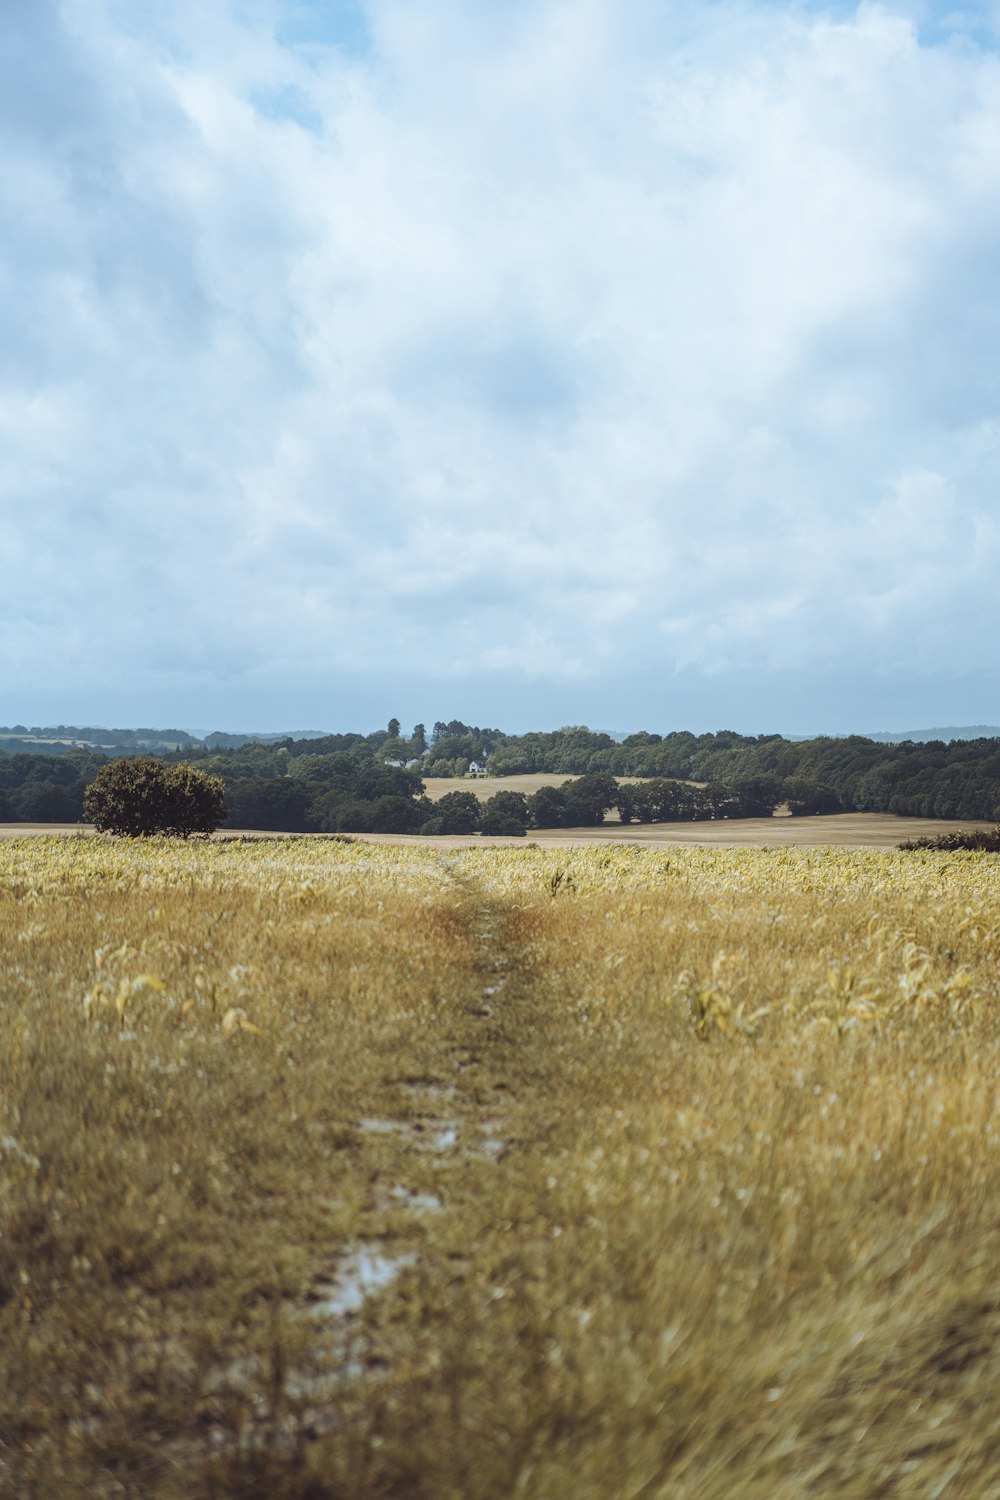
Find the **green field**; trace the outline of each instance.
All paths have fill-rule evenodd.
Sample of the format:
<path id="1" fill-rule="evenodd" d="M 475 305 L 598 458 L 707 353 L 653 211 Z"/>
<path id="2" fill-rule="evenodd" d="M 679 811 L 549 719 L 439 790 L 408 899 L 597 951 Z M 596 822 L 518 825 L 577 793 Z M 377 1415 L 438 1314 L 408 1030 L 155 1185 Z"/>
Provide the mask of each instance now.
<path id="1" fill-rule="evenodd" d="M 0 843 L 0 1494 L 27 1498 L 261 1496 L 261 1500 L 605 1500 L 1000 1495 L 1000 978 L 1000 866 L 988 855 L 797 849 L 475 848 L 470 851 L 300 839 L 197 844 L 31 838 Z"/>

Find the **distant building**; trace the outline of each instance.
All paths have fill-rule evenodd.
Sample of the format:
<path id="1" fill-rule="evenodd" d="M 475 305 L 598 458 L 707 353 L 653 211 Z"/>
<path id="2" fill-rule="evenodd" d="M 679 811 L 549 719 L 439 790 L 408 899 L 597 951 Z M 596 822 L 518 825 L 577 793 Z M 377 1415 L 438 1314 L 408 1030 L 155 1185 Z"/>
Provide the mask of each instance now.
<path id="1" fill-rule="evenodd" d="M 474 778 L 486 777 L 488 773 L 487 767 L 483 764 L 474 760 L 470 762 L 467 776 Z"/>

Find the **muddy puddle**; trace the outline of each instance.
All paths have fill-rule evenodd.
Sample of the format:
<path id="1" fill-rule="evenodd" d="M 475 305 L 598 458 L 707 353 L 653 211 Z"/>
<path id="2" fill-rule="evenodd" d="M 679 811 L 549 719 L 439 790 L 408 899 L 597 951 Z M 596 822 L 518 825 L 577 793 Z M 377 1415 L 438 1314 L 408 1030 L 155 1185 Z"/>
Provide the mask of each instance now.
<path id="1" fill-rule="evenodd" d="M 358 1124 L 363 1133 L 374 1135 L 390 1135 L 410 1139 L 419 1150 L 437 1153 L 444 1152 L 456 1146 L 458 1139 L 458 1122 L 453 1120 L 438 1121 L 420 1120 L 399 1120 L 375 1117 L 365 1117 Z"/>
<path id="2" fill-rule="evenodd" d="M 419 1214 L 439 1212 L 444 1209 L 444 1202 L 441 1196 L 436 1193 L 411 1189 L 401 1185 L 396 1185 L 386 1189 L 380 1189 L 376 1194 L 376 1206 L 380 1209 L 402 1208 Z"/>
<path id="3" fill-rule="evenodd" d="M 312 1301 L 312 1312 L 317 1316 L 342 1318 L 357 1313 L 371 1297 L 389 1286 L 402 1271 L 417 1262 L 416 1251 L 388 1253 L 379 1242 L 366 1242 L 347 1249 L 331 1275 L 315 1286 Z"/>

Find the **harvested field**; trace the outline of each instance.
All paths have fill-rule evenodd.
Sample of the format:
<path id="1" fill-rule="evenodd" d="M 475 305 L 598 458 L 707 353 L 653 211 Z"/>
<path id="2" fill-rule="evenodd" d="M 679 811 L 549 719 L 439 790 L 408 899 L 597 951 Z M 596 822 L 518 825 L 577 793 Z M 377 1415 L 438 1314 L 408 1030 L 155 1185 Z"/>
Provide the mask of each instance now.
<path id="1" fill-rule="evenodd" d="M 794 847 L 893 848 L 905 840 L 991 826 L 979 821 L 917 819 L 884 814 L 856 813 L 818 817 L 701 821 L 641 825 L 609 820 L 602 826 L 529 831 L 528 840 L 542 847 L 570 847 L 613 844 L 684 845 L 691 847 Z M 444 849 L 490 846 L 523 846 L 523 839 L 472 835 L 448 837 L 386 834 L 353 834 L 340 837 L 384 843 Z M 33 836 L 95 836 L 90 825 L 16 824 L 0 825 L 0 839 Z M 217 841 L 250 838 L 326 838 L 330 835 L 279 835 L 258 830 L 223 830 L 212 837 Z"/>
<path id="2" fill-rule="evenodd" d="M 906 839 L 937 836 L 944 832 L 982 828 L 990 825 L 972 821 L 956 822 L 898 817 L 887 814 L 847 814 L 808 818 L 779 817 L 760 819 L 678 822 L 644 825 L 607 822 L 602 826 L 528 831 L 527 842 L 549 849 L 597 846 L 621 846 L 713 848 L 877 848 L 892 849 Z M 349 837 L 382 842 L 434 847 L 470 848 L 485 845 L 522 846 L 520 838 L 491 838 L 475 835 L 444 837 L 361 834 Z"/>
<path id="3" fill-rule="evenodd" d="M 180 843 L 24 838 L 0 844 L 0 1494 L 20 1497 L 266 1497 L 270 1500 L 563 1500 L 1000 1494 L 1000 1149 L 1000 862 L 985 854 L 766 848 L 406 848 L 312 839 Z"/>
<path id="4" fill-rule="evenodd" d="M 472 791 L 482 800 L 486 800 L 499 791 L 512 791 L 530 795 L 543 787 L 560 787 L 575 777 L 560 774 L 532 773 L 512 776 L 471 778 L 467 777 L 437 778 L 429 777 L 424 782 L 426 794 L 432 801 L 438 801 L 447 793 L 457 791 Z M 622 784 L 639 783 L 641 777 L 615 777 Z"/>

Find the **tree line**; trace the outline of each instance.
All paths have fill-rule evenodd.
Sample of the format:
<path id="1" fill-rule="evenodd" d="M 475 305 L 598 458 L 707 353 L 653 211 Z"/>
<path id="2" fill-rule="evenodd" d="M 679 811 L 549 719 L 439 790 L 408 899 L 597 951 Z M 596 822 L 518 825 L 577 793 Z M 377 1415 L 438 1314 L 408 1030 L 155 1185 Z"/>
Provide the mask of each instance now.
<path id="1" fill-rule="evenodd" d="M 475 817 L 470 805 L 427 799 L 425 785 L 437 776 L 463 774 L 472 760 L 484 760 L 494 777 L 533 771 L 565 776 L 566 784 L 526 797 L 526 827 L 581 826 L 601 819 L 587 814 L 589 789 L 601 785 L 606 802 L 601 818 L 614 807 L 624 822 L 682 821 L 726 817 L 766 816 L 784 803 L 796 816 L 858 810 L 935 818 L 964 818 L 1000 821 L 1000 739 L 880 743 L 858 736 L 792 741 L 777 735 L 743 736 L 729 730 L 706 735 L 636 733 L 619 742 L 581 726 L 515 737 L 450 720 L 404 735 L 396 719 L 381 731 L 228 746 L 190 744 L 159 757 L 166 766 L 188 763 L 223 782 L 229 826 L 291 831 L 344 832 L 440 832 L 449 823 Z M 62 753 L 0 752 L 0 822 L 77 822 L 83 818 L 84 793 L 102 765 L 118 755 L 69 748 Z M 490 821 L 524 817 L 506 800 L 491 810 Z M 584 790 L 570 789 L 584 778 Z"/>
<path id="2" fill-rule="evenodd" d="M 725 730 L 699 736 L 684 730 L 663 735 L 642 731 L 618 740 L 580 725 L 510 737 L 453 722 L 431 740 L 430 754 L 421 765 L 421 775 L 453 774 L 460 757 L 486 759 L 491 776 L 544 772 L 568 776 L 590 774 L 730 784 L 742 779 L 775 778 L 786 788 L 793 812 L 869 811 L 930 818 L 1000 819 L 1000 739 L 991 736 L 972 740 L 877 742 L 862 736 L 820 737 L 799 741 L 775 735 L 746 736 Z"/>

